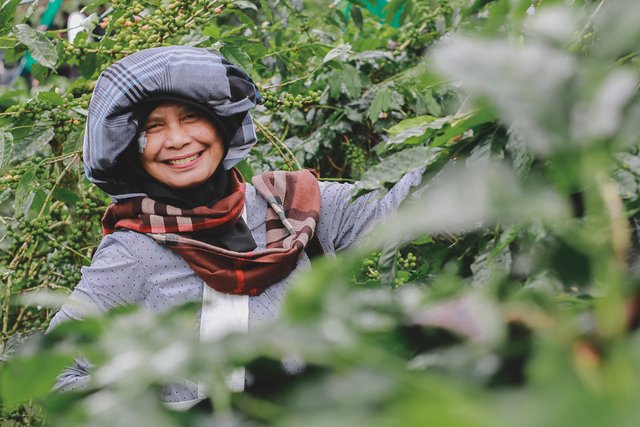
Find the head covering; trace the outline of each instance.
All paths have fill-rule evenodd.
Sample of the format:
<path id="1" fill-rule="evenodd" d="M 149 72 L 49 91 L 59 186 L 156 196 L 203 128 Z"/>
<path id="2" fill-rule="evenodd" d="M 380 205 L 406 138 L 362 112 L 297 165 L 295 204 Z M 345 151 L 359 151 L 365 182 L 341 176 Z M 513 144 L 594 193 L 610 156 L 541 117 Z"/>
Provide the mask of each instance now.
<path id="1" fill-rule="evenodd" d="M 223 168 L 229 169 L 239 162 L 256 142 L 255 130 L 249 111 L 263 100 L 260 93 L 251 79 L 243 70 L 227 61 L 219 54 L 206 49 L 183 46 L 171 46 L 144 50 L 128 56 L 108 67 L 97 80 L 89 108 L 83 147 L 83 155 L 85 174 L 90 181 L 117 200 L 147 195 L 132 182 L 128 167 L 122 160 L 124 152 L 137 135 L 140 123 L 135 108 L 148 100 L 165 98 L 181 99 L 198 105 L 225 123 L 224 130 L 228 138 L 228 151 L 223 161 Z"/>

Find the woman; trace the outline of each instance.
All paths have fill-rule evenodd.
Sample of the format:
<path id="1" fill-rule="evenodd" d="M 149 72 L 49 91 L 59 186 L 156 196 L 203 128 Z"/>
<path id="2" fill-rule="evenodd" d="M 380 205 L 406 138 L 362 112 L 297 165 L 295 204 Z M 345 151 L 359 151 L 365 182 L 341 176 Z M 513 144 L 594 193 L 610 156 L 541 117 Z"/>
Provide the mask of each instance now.
<path id="1" fill-rule="evenodd" d="M 204 49 L 177 46 L 150 49 L 133 54 L 107 68 L 97 81 L 89 109 L 84 145 L 84 165 L 87 178 L 115 199 L 103 218 L 104 237 L 89 266 L 82 269 L 82 278 L 68 302 L 52 320 L 50 328 L 67 319 L 80 319 L 87 315 L 85 306 L 104 311 L 126 304 L 138 304 L 150 310 L 164 310 L 187 302 L 204 301 L 199 325 L 202 339 L 215 339 L 231 331 L 246 331 L 277 317 L 280 303 L 296 273 L 310 267 L 309 256 L 318 253 L 332 254 L 354 243 L 373 223 L 393 211 L 421 177 L 419 170 L 404 177 L 384 198 L 375 201 L 365 196 L 351 203 L 351 185 L 317 182 L 309 172 L 270 172 L 253 178 L 253 185 L 245 184 L 234 167 L 257 141 L 249 110 L 262 100 L 259 92 L 247 74 L 217 54 Z M 60 377 L 59 389 L 75 389 L 89 381 L 88 363 L 80 361 Z M 199 398 L 195 383 L 167 388 L 164 398 L 167 402 L 195 402 Z M 242 390 L 245 373 L 238 369 L 227 380 L 232 389 Z"/>

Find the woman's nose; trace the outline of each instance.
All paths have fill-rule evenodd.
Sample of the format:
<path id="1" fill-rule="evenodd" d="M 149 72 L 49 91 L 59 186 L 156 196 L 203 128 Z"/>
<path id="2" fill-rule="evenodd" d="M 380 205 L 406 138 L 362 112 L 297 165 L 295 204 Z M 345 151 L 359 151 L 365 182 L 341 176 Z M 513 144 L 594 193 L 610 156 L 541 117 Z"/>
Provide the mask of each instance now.
<path id="1" fill-rule="evenodd" d="M 178 149 L 189 143 L 191 139 L 189 135 L 182 126 L 175 125 L 169 127 L 166 138 L 165 143 L 165 147 Z"/>

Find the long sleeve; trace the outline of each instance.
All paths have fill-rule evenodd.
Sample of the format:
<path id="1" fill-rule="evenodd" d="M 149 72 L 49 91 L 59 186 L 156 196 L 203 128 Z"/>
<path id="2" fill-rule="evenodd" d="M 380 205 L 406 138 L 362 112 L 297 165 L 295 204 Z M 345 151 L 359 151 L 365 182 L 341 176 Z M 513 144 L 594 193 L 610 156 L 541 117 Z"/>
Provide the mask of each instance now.
<path id="1" fill-rule="evenodd" d="M 95 312 L 102 313 L 123 305 L 136 305 L 151 311 L 163 311 L 190 302 L 202 301 L 203 283 L 183 259 L 169 248 L 162 246 L 146 235 L 131 231 L 118 231 L 105 237 L 97 249 L 90 266 L 82 268 L 82 277 L 67 302 L 51 321 L 49 331 L 67 320 L 80 320 Z M 87 360 L 79 357 L 72 366 L 68 368 L 59 376 L 56 390 L 74 390 L 85 387 L 89 383 L 91 366 Z M 191 384 L 181 383 L 165 388 L 162 398 L 168 402 L 191 400 L 197 396 L 197 388 Z"/>
<path id="2" fill-rule="evenodd" d="M 140 302 L 143 297 L 142 289 L 144 285 L 146 273 L 145 268 L 140 262 L 139 258 L 133 251 L 134 246 L 130 246 L 122 239 L 109 235 L 104 238 L 94 255 L 91 266 L 81 268 L 82 274 L 81 280 L 74 289 L 68 301 L 54 317 L 51 322 L 49 328 L 50 329 L 67 320 L 81 320 L 93 312 L 105 312 L 116 307 Z"/>
<path id="3" fill-rule="evenodd" d="M 408 195 L 412 186 L 418 185 L 421 181 L 423 169 L 418 169 L 407 174 L 399 181 L 382 197 L 378 199 L 371 193 L 362 196 L 352 201 L 352 196 L 354 185 L 350 184 L 320 182 L 322 199 L 321 204 L 321 214 L 317 229 L 318 235 L 326 251 L 332 252 L 346 248 L 365 235 L 374 225 L 395 212 L 399 205 Z"/>
<path id="4" fill-rule="evenodd" d="M 141 289 L 144 284 L 145 272 L 138 259 L 125 244 L 118 239 L 108 236 L 102 241 L 93 258 L 91 266 L 82 268 L 82 278 L 72 293 L 69 299 L 51 321 L 48 331 L 68 320 L 81 320 L 93 313 L 104 312 L 116 306 L 137 302 L 142 294 Z M 56 390 L 70 391 L 86 387 L 90 380 L 90 363 L 85 359 L 80 357 L 75 360 L 74 364 L 62 372 L 55 387 Z"/>

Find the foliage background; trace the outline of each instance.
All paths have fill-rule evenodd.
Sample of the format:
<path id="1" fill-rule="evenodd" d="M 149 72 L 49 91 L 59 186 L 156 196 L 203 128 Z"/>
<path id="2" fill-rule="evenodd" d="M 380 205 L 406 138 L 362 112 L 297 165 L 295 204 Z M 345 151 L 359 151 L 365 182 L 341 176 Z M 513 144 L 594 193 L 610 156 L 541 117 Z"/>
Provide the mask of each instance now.
<path id="1" fill-rule="evenodd" d="M 29 91 L 20 80 L 0 94 L 0 198 L 1 356 L 0 388 L 3 422 L 19 425 L 211 425 L 423 425 L 470 426 L 633 425 L 638 418 L 640 343 L 636 328 L 638 320 L 637 213 L 640 203 L 638 60 L 640 6 L 633 0 L 392 0 L 377 17 L 368 2 L 258 1 L 112 1 L 106 36 L 65 41 L 64 31 L 36 32 L 23 22 L 37 17 L 37 8 L 18 9 L 19 0 L 9 0 L 0 7 L 0 42 L 7 63 L 19 60 L 27 49 L 39 63 L 31 71 L 40 84 Z M 288 296 L 281 321 L 266 330 L 228 338 L 216 345 L 196 342 L 190 333 L 198 307 L 186 307 L 160 315 L 129 308 L 58 329 L 47 337 L 40 333 L 89 260 L 100 238 L 99 218 L 109 200 L 82 177 L 80 152 L 87 105 L 98 72 L 121 57 L 142 48 L 171 44 L 211 47 L 245 68 L 261 86 L 267 102 L 254 115 L 261 142 L 241 168 L 246 177 L 266 169 L 312 167 L 325 179 L 357 181 L 355 194 L 385 191 L 407 171 L 426 166 L 423 183 L 406 202 L 398 217 L 378 228 L 367 242 L 338 258 L 318 261 Z M 170 412 L 159 403 L 159 387 L 181 378 L 196 378 L 207 385 L 215 411 Z M 96 364 L 89 390 L 67 394 L 50 394 L 57 373 L 80 353 Z M 234 365 L 248 366 L 257 381 L 251 393 L 233 394 L 225 390 L 222 372 Z M 282 374 L 279 361 L 294 358 L 306 368 L 298 375 Z M 73 80 L 59 75 L 70 67 L 80 76 Z M 98 10 L 99 2 L 86 7 L 88 14 Z"/>

